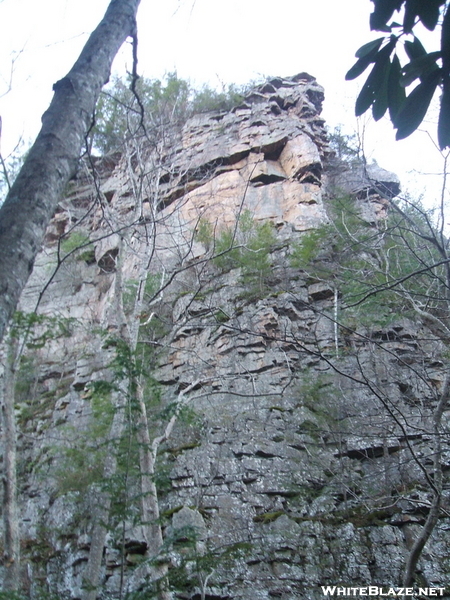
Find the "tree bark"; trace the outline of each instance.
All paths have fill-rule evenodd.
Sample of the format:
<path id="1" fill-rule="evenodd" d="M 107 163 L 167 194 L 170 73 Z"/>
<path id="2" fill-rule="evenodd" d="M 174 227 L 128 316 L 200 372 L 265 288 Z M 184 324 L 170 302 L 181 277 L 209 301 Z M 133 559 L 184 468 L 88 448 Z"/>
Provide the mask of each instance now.
<path id="1" fill-rule="evenodd" d="M 151 559 L 158 557 L 164 542 L 160 517 L 158 493 L 154 478 L 156 455 L 153 451 L 149 433 L 149 426 L 143 394 L 142 383 L 139 382 L 137 392 L 140 412 L 138 424 L 137 437 L 139 444 L 141 487 L 141 520 L 147 547 L 147 556 Z M 172 600 L 172 595 L 165 585 L 168 571 L 168 563 L 162 559 L 147 569 L 147 574 L 150 575 L 152 581 L 156 581 L 158 586 L 157 600 Z"/>
<path id="2" fill-rule="evenodd" d="M 166 425 L 163 434 L 150 441 L 149 426 L 146 408 L 143 396 L 143 389 L 140 382 L 137 388 L 137 396 L 140 411 L 138 423 L 137 437 L 139 444 L 141 487 L 141 520 L 147 544 L 147 558 L 152 559 L 157 558 L 162 548 L 164 541 L 160 517 L 158 493 L 154 478 L 157 453 L 160 445 L 169 439 L 182 408 L 186 405 L 185 395 L 198 386 L 198 380 L 179 392 L 174 413 Z M 167 588 L 167 576 L 169 565 L 161 556 L 159 561 L 149 570 L 152 581 L 158 582 L 159 588 L 156 596 L 158 600 L 172 600 L 173 596 Z"/>
<path id="3" fill-rule="evenodd" d="M 416 568 L 425 546 L 432 534 L 438 522 L 441 510 L 443 483 L 442 455 L 441 438 L 442 433 L 441 428 L 442 417 L 445 409 L 447 407 L 450 395 L 450 375 L 447 375 L 443 387 L 439 401 L 433 415 L 433 436 L 434 440 L 433 457 L 433 497 L 430 509 L 425 523 L 413 545 L 409 554 L 405 567 L 403 582 L 404 587 L 410 587 L 413 585 Z"/>
<path id="4" fill-rule="evenodd" d="M 99 493 L 97 500 L 97 505 L 94 517 L 94 525 L 91 536 L 91 543 L 88 561 L 83 576 L 83 600 L 96 600 L 101 583 L 101 573 L 103 557 L 107 534 L 107 526 L 109 521 L 111 504 L 112 498 L 110 493 L 104 491 Z M 109 439 L 116 448 L 117 441 L 122 434 L 124 425 L 124 407 L 122 406 L 117 409 L 111 428 Z M 117 466 L 117 458 L 116 453 L 112 450 L 106 459 L 103 472 L 103 476 L 106 481 L 110 478 L 115 475 Z"/>
<path id="5" fill-rule="evenodd" d="M 0 342 L 3 337 L 6 326 L 17 305 L 21 293 L 32 270 L 35 258 L 41 246 L 45 231 L 68 182 L 75 174 L 85 138 L 91 124 L 97 99 L 103 86 L 108 80 L 113 59 L 127 37 L 136 35 L 136 15 L 140 0 L 111 0 L 103 19 L 91 35 L 74 65 L 67 75 L 53 86 L 54 96 L 49 108 L 42 117 L 42 128 L 17 178 L 0 210 L 0 254 L 2 258 L 0 265 Z"/>
<path id="6" fill-rule="evenodd" d="M 88 560 L 83 576 L 83 582 L 84 588 L 82 596 L 83 600 L 96 600 L 101 587 L 101 574 L 104 550 L 106 542 L 112 500 L 111 493 L 104 489 L 98 494 L 96 511 L 93 516 L 94 524 L 91 537 L 91 542 Z M 117 459 L 118 443 L 123 434 L 125 423 L 126 398 L 128 394 L 129 380 L 120 382 L 115 403 L 115 413 L 109 434 L 110 449 L 105 461 L 103 471 L 103 481 L 107 481 L 115 475 L 117 470 Z M 119 246 L 118 261 L 114 286 L 113 300 L 111 305 L 109 324 L 117 331 L 123 331 L 125 323 L 125 317 L 123 309 L 123 284 L 122 277 L 123 243 L 121 238 Z"/>
<path id="7" fill-rule="evenodd" d="M 17 443 L 16 424 L 14 408 L 15 368 L 16 344 L 12 339 L 10 346 L 6 348 L 3 378 L 3 400 L 1 404 L 3 437 L 3 512 L 4 534 L 4 548 L 3 557 L 5 568 L 3 591 L 18 591 L 20 587 L 20 531 L 17 501 Z"/>

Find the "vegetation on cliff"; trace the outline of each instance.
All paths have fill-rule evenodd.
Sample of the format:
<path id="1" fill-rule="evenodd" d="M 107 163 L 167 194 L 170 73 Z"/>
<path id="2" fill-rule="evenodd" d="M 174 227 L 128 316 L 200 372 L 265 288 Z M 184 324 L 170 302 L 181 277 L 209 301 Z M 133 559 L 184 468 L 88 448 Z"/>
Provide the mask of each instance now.
<path id="1" fill-rule="evenodd" d="M 103 134 L 122 147 L 121 157 L 92 158 L 50 226 L 37 278 L 10 334 L 3 392 L 5 461 L 12 468 L 5 495 L 5 570 L 21 574 L 10 587 L 25 598 L 80 597 L 86 600 L 115 597 L 131 600 L 222 597 L 237 594 L 254 600 L 255 580 L 264 594 L 318 597 L 318 583 L 335 583 L 339 577 L 378 577 L 381 570 L 395 582 L 402 575 L 406 586 L 423 575 L 416 566 L 430 535 L 440 536 L 439 521 L 445 519 L 445 425 L 442 418 L 448 402 L 448 263 L 444 205 L 432 216 L 419 203 L 383 197 L 371 180 L 354 196 L 342 193 L 332 177 L 364 166 L 346 139 L 338 138 L 339 158 L 328 171 L 325 194 L 320 179 L 329 153 L 318 109 L 321 93 L 307 73 L 288 80 L 275 78 L 261 86 L 235 116 L 222 111 L 189 121 L 177 143 L 167 143 L 166 119 L 175 113 L 188 88 L 173 75 L 170 85 L 150 82 L 148 106 L 162 109 L 161 119 L 150 112 L 139 135 L 129 133 L 141 124 L 138 107 L 111 132 L 112 108 L 102 108 L 107 115 Z M 377 535 L 392 558 L 389 572 L 376 552 Z M 409 551 L 401 542 L 403 527 L 409 527 L 414 543 Z M 438 565 L 440 578 L 446 566 L 425 556 L 420 570 Z M 34 522 L 18 528 L 19 505 Z M 355 544 L 361 554 L 361 571 L 353 571 Z M 67 567 L 67 581 L 61 578 L 61 564 Z"/>
<path id="2" fill-rule="evenodd" d="M 147 139 L 147 145 L 161 138 L 161 132 L 166 128 L 180 127 L 190 117 L 196 114 L 216 110 L 229 110 L 240 103 L 249 87 L 239 87 L 231 84 L 220 92 L 206 85 L 199 89 L 192 86 L 189 81 L 179 78 L 176 72 L 167 73 L 165 80 L 152 80 L 140 77 L 134 85 L 131 76 L 127 82 L 117 78 L 100 96 L 96 109 L 95 125 L 90 134 L 92 147 L 102 155 L 109 152 L 122 151 L 127 139 L 140 138 Z"/>

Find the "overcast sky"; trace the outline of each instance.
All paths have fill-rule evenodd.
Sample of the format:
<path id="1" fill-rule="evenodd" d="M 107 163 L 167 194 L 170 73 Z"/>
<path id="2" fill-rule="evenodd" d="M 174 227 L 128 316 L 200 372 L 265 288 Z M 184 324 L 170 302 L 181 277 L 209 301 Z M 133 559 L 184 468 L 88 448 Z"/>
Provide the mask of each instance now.
<path id="1" fill-rule="evenodd" d="M 375 124 L 365 116 L 358 124 L 352 113 L 359 83 L 344 82 L 345 73 L 354 62 L 354 52 L 374 35 L 369 32 L 368 22 L 372 4 L 369 0 L 318 0 L 314 3 L 303 0 L 226 0 L 142 0 L 138 16 L 140 73 L 150 78 L 162 78 L 165 72 L 177 70 L 179 76 L 198 84 L 244 83 L 267 76 L 288 76 L 307 70 L 325 89 L 324 116 L 330 128 L 342 123 L 346 132 L 365 131 L 365 152 L 383 167 L 398 173 L 406 187 L 413 193 L 426 192 L 430 204 L 439 192 L 435 178 L 424 174 L 442 171 L 442 159 L 425 132 L 418 132 L 403 142 L 395 142 L 393 129 L 387 120 Z M 7 155 L 22 133 L 27 141 L 34 138 L 40 126 L 40 117 L 51 100 L 53 83 L 65 75 L 72 65 L 86 40 L 105 12 L 109 0 L 1 0 L 0 6 L 0 114 L 3 119 L 2 153 Z M 115 63 L 115 71 L 122 74 L 131 61 L 131 48 L 126 43 Z M 430 125 L 430 132 L 435 133 L 435 127 Z M 11 90 L 8 92 L 12 69 Z"/>

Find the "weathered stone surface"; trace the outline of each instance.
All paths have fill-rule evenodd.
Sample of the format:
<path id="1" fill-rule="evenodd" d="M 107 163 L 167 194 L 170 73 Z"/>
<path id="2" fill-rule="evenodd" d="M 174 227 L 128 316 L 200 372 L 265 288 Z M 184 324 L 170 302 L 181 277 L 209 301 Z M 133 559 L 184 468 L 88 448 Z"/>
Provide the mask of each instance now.
<path id="1" fill-rule="evenodd" d="M 307 173 L 312 173 L 317 172 L 318 177 L 322 166 L 319 151 L 317 146 L 311 138 L 307 134 L 302 134 L 288 141 L 282 151 L 279 160 L 285 172 L 291 177 L 298 178 Z"/>
<path id="2" fill-rule="evenodd" d="M 358 196 L 362 198 L 375 194 L 383 198 L 392 198 L 398 195 L 400 191 L 400 182 L 397 175 L 384 169 L 376 163 L 367 165 L 363 164 L 355 164 L 352 169 L 344 168 L 334 174 L 333 183 L 337 189 L 344 193 Z"/>
<path id="3" fill-rule="evenodd" d="M 78 600 L 91 542 L 92 518 L 98 504 L 98 429 L 88 429 L 100 405 L 109 415 L 105 397 L 93 397 L 94 383 L 117 383 L 111 363 L 116 351 L 114 338 L 124 333 L 117 297 L 120 273 L 125 286 L 122 305 L 127 317 L 147 246 L 153 249 L 148 272 L 165 287 L 157 297 L 147 290 L 148 301 L 134 320 L 140 324 L 146 347 L 158 348 L 157 361 L 143 356 L 154 386 L 148 393 L 151 435 L 160 435 L 179 393 L 197 380 L 198 386 L 186 396 L 186 411 L 157 455 L 161 520 L 166 541 L 185 527 L 197 531 L 197 552 L 204 560 L 214 558 L 214 570 L 207 588 L 207 598 L 314 600 L 324 598 L 320 585 L 398 585 L 410 543 L 422 523 L 428 500 L 423 473 L 410 459 L 409 444 L 422 456 L 431 456 L 431 442 L 416 430 L 426 424 L 426 406 L 434 399 L 432 387 L 423 381 L 411 386 L 406 360 L 426 369 L 435 386 L 442 385 L 441 349 L 434 335 L 405 318 L 387 327 L 360 328 L 360 336 L 338 332 L 339 370 L 330 368 L 337 356 L 333 314 L 335 294 L 332 282 L 312 280 L 289 265 L 289 250 L 302 234 L 326 221 L 326 197 L 332 194 L 337 181 L 327 161 L 326 135 L 319 111 L 324 92 L 311 76 L 303 73 L 289 79 L 273 78 L 249 96 L 233 112 L 198 115 L 170 140 L 159 179 L 142 186 L 144 196 L 136 199 L 131 181 L 139 175 L 124 161 L 99 168 L 106 204 L 82 222 L 82 230 L 92 243 L 94 262 L 77 252 L 62 262 L 40 303 L 43 313 L 74 318 L 70 338 L 58 337 L 28 356 L 32 380 L 17 404 L 21 431 L 21 505 L 24 560 L 36 600 L 39 582 L 46 578 L 53 595 L 64 600 Z M 147 548 L 139 517 L 139 480 L 135 464 L 124 463 L 131 514 L 121 521 L 118 508 L 111 520 L 103 563 L 101 600 L 117 599 L 122 591 L 135 592 L 143 582 L 141 566 Z M 220 270 L 212 258 L 214 239 L 204 243 L 192 237 L 202 218 L 218 233 L 233 225 L 243 210 L 248 210 L 256 223 L 272 222 L 276 233 L 268 280 L 249 283 L 238 264 Z M 81 220 L 94 194 L 89 174 L 83 172 L 49 228 L 47 240 L 22 299 L 22 309 L 31 312 L 43 283 L 57 265 L 57 238 L 68 230 L 69 223 Z M 444 586 L 449 580 L 446 540 L 449 519 L 442 518 L 432 538 L 432 551 L 424 553 L 419 566 L 427 582 Z M 339 374 L 359 377 L 360 365 L 384 389 L 405 421 L 394 423 L 367 388 Z M 347 185 L 350 193 L 368 192 L 368 223 L 382 215 L 386 205 L 378 190 L 359 173 Z M 70 479 L 73 463 L 64 458 L 64 447 L 78 448 L 87 442 L 85 460 L 75 482 Z M 187 557 L 187 548 L 169 551 L 173 569 Z M 200 597 L 190 560 L 191 587 L 180 598 Z M 394 189 L 395 177 L 377 172 L 372 177 Z M 142 172 L 154 174 L 154 156 L 149 152 Z M 111 477 L 110 486 L 121 484 Z"/>
<path id="4" fill-rule="evenodd" d="M 179 530 L 192 529 L 196 540 L 205 540 L 207 536 L 207 529 L 203 518 L 200 513 L 185 506 L 179 511 L 175 513 L 172 519 L 172 527 L 175 533 Z"/>

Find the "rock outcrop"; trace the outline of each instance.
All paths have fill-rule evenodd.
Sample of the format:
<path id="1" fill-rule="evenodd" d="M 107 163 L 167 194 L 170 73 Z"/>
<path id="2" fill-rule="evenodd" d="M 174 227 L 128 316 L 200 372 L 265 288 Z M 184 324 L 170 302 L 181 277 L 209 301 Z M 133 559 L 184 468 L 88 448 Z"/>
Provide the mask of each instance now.
<path id="1" fill-rule="evenodd" d="M 292 244 L 327 220 L 327 199 L 337 187 L 358 195 L 369 224 L 384 216 L 388 199 L 399 191 L 397 178 L 380 169 L 346 175 L 327 168 L 331 154 L 320 110 L 324 91 L 311 76 L 303 73 L 289 79 L 273 78 L 247 96 L 233 111 L 197 115 L 170 136 L 170 143 L 133 149 L 127 155 L 100 159 L 80 173 L 54 217 L 20 307 L 29 314 L 39 300 L 39 313 L 54 320 L 42 321 L 22 364 L 16 401 L 20 448 L 20 504 L 24 587 L 34 600 L 42 591 L 63 600 L 83 598 L 83 579 L 92 544 L 93 516 L 105 493 L 112 495 L 98 598 L 122 598 L 143 586 L 150 549 L 140 511 L 139 447 L 121 439 L 114 474 L 104 481 L 105 461 L 114 451 L 106 442 L 124 381 L 127 364 L 118 362 L 119 340 L 137 340 L 152 441 L 161 437 L 155 474 L 165 557 L 178 598 L 261 600 L 322 599 L 322 585 L 399 586 L 407 553 L 424 520 L 428 498 L 423 474 L 411 458 L 411 445 L 421 458 L 431 451 L 422 407 L 434 400 L 428 385 L 411 386 L 409 364 L 416 363 L 436 370 L 435 386 L 441 385 L 439 340 L 408 318 L 369 334 L 337 338 L 333 318 L 337 294 L 331 281 L 316 280 L 290 265 Z M 450 575 L 445 537 L 450 521 L 442 517 L 419 564 L 423 586 L 447 586 Z M 368 386 L 357 384 L 360 367 L 379 382 L 404 420 L 391 420 Z M 261 256 L 249 269 L 242 258 L 220 263 L 216 256 L 227 256 L 222 232 L 231 232 L 233 244 Z M 271 246 L 250 246 L 251 235 L 264 231 Z M 174 415 L 178 417 L 170 433 L 166 428 Z M 358 347 L 357 359 L 348 349 Z"/>

